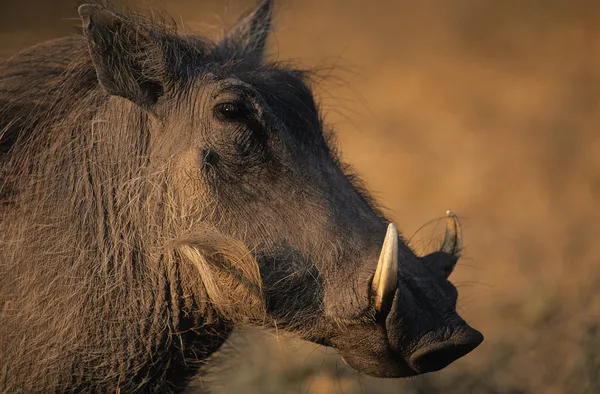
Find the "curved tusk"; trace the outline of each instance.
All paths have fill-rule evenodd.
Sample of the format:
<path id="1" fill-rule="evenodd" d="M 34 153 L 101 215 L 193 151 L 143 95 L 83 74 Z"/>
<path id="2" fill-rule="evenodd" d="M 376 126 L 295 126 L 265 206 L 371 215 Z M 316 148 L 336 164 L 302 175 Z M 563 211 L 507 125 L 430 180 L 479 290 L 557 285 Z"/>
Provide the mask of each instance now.
<path id="1" fill-rule="evenodd" d="M 388 226 L 386 235 L 384 240 L 379 259 L 378 264 L 372 284 L 372 288 L 375 295 L 375 309 L 379 312 L 387 308 L 393 299 L 398 285 L 398 232 L 396 226 L 391 223 Z"/>
<path id="2" fill-rule="evenodd" d="M 446 231 L 445 235 L 440 251 L 450 254 L 456 257 L 460 257 L 462 249 L 462 228 L 459 220 L 457 216 L 451 210 L 446 211 L 447 217 Z"/>

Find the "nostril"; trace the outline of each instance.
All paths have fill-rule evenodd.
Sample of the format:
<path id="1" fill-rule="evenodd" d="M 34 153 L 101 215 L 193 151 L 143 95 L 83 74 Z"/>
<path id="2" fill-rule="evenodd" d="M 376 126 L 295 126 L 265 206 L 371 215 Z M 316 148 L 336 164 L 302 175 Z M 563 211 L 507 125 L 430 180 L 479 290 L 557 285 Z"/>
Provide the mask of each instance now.
<path id="1" fill-rule="evenodd" d="M 474 350 L 483 340 L 483 335 L 477 331 L 469 328 L 473 332 L 469 332 L 468 335 L 457 335 L 453 338 L 447 341 L 426 346 L 416 351 L 410 358 L 410 365 L 416 372 L 421 373 L 431 372 L 440 370 Z"/>

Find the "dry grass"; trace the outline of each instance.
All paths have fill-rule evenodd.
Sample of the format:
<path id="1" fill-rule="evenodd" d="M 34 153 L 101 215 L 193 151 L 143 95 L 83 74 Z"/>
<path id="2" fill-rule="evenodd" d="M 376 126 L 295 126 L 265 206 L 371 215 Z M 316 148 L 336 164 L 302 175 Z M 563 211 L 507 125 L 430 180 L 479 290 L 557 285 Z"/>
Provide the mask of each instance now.
<path id="1" fill-rule="evenodd" d="M 379 380 L 358 375 L 342 364 L 334 351 L 290 340 L 280 333 L 249 332 L 236 336 L 226 352 L 228 361 L 204 383 L 216 393 L 493 393 L 599 393 L 600 385 L 600 244 L 596 239 L 600 233 L 600 2 L 582 0 L 520 1 L 469 0 L 443 1 L 378 0 L 370 2 L 354 0 L 279 0 L 277 34 L 272 47 L 275 56 L 326 70 L 335 66 L 317 88 L 328 121 L 337 129 L 344 157 L 355 166 L 407 236 L 414 232 L 425 222 L 452 208 L 465 222 L 466 255 L 453 276 L 461 292 L 461 310 L 466 319 L 486 334 L 486 341 L 477 351 L 437 375 L 405 381 Z M 2 53 L 43 39 L 73 31 L 77 21 L 58 18 L 76 15 L 66 0 L 51 13 L 16 13 L 18 22 L 0 7 Z M 165 7 L 179 20 L 182 14 L 190 29 L 209 29 L 222 23 L 216 15 L 224 15 L 227 25 L 252 1 L 239 0 L 207 1 L 163 0 L 149 3 Z M 430 224 L 415 239 L 416 246 L 426 251 L 435 228 Z M 19 9 L 44 2 L 7 0 L 6 5 Z"/>

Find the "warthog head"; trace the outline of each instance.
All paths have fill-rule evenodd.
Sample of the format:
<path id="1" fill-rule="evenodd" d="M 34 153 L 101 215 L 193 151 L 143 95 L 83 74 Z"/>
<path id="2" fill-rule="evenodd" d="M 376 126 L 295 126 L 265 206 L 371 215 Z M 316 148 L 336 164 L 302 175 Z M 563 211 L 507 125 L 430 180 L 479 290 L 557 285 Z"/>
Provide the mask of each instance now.
<path id="1" fill-rule="evenodd" d="M 438 370 L 470 352 L 482 342 L 483 336 L 464 322 L 456 312 L 457 290 L 448 280 L 461 251 L 461 231 L 456 215 L 449 213 L 446 238 L 439 251 L 423 257 L 415 256 L 394 227 L 379 211 L 354 174 L 339 161 L 308 84 L 305 72 L 264 60 L 265 45 L 271 25 L 272 0 L 265 0 L 219 42 L 212 44 L 196 36 L 183 36 L 137 18 L 128 17 L 96 5 L 83 5 L 79 10 L 99 84 L 112 97 L 104 110 L 100 110 L 94 124 L 98 133 L 113 120 L 116 111 L 130 118 L 138 113 L 140 124 L 149 130 L 147 166 L 168 175 L 164 188 L 173 222 L 185 223 L 190 234 L 179 243 L 183 257 L 195 263 L 201 271 L 203 290 L 218 312 L 227 318 L 277 326 L 310 341 L 339 349 L 345 361 L 359 372 L 382 377 L 402 377 Z M 229 298 L 231 283 L 225 277 L 247 290 Z M 165 215 L 164 206 L 161 211 L 147 211 L 146 215 Z M 259 298 L 262 309 L 250 299 Z M 210 240 L 222 240 L 217 248 Z"/>

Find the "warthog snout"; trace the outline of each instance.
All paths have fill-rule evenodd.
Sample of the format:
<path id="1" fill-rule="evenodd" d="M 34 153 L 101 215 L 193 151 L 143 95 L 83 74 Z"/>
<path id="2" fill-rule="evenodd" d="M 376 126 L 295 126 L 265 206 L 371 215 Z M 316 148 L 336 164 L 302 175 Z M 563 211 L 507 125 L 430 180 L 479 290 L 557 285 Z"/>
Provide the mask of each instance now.
<path id="1" fill-rule="evenodd" d="M 480 332 L 470 327 L 456 312 L 458 292 L 448 279 L 460 257 L 462 246 L 462 235 L 461 226 L 457 216 L 448 211 L 446 234 L 439 250 L 422 257 L 415 256 L 405 245 L 394 224 L 389 224 L 378 252 L 378 262 L 370 284 L 371 310 L 333 339 L 332 344 L 338 348 L 347 364 L 364 373 L 380 377 L 406 377 L 440 370 L 469 353 L 481 344 L 484 338 Z"/>
<path id="2" fill-rule="evenodd" d="M 456 360 L 468 354 L 482 343 L 484 337 L 480 332 L 467 325 L 464 325 L 457 329 L 450 338 L 442 341 L 429 344 L 422 347 L 413 353 L 409 360 L 409 364 L 412 369 L 419 374 L 441 370 Z"/>

